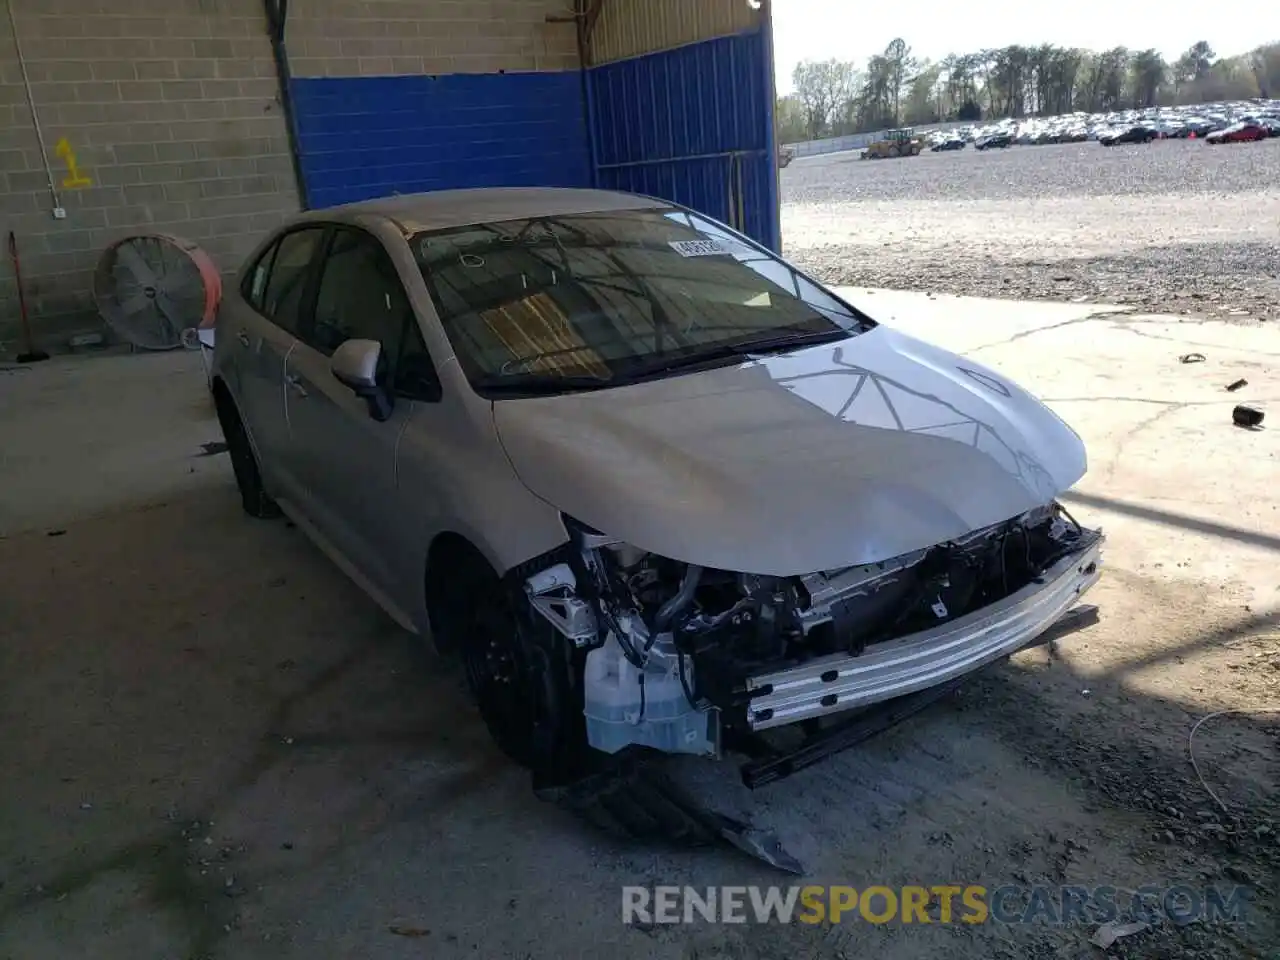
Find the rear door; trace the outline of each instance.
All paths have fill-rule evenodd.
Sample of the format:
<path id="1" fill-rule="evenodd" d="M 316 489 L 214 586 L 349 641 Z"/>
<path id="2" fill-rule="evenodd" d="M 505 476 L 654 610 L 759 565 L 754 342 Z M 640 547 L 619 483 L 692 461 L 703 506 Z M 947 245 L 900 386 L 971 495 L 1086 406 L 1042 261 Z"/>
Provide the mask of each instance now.
<path id="1" fill-rule="evenodd" d="M 315 301 L 286 364 L 292 470 L 305 481 L 307 516 L 324 537 L 376 588 L 394 601 L 403 596 L 404 564 L 400 562 L 402 513 L 397 504 L 396 446 L 414 410 L 407 385 L 410 370 L 430 369 L 408 295 L 391 259 L 377 238 L 357 227 L 335 226 L 318 273 Z M 384 378 L 396 401 L 390 418 L 380 422 L 371 417 L 367 403 L 333 377 L 329 358 L 345 340 L 372 339 L 382 344 Z"/>
<path id="2" fill-rule="evenodd" d="M 287 423 L 287 399 L 284 392 L 285 360 L 296 342 L 296 333 L 305 310 L 308 288 L 324 231 L 313 227 L 287 232 L 268 250 L 250 273 L 242 294 L 253 312 L 225 334 L 234 338 L 231 349 L 238 354 L 235 366 L 241 371 L 239 394 L 244 417 L 255 443 L 267 489 L 280 499 L 295 500 L 300 492 L 297 480 L 288 468 L 290 438 Z"/>

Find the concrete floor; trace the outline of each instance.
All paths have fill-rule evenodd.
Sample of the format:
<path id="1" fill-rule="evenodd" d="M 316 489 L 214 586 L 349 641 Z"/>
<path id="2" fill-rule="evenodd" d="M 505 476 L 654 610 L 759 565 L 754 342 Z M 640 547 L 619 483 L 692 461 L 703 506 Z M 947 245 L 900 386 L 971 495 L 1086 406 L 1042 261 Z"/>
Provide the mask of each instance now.
<path id="1" fill-rule="evenodd" d="M 285 523 L 254 523 L 240 514 L 225 455 L 203 456 L 202 444 L 220 441 L 197 356 L 181 354 L 65 360 L 0 372 L 0 764 L 0 958 L 347 957 L 918 957 L 1079 956 L 1092 929 L 624 927 L 618 920 L 622 884 L 777 883 L 778 876 L 729 852 L 644 850 L 615 845 L 532 796 L 525 778 L 498 755 L 467 705 L 458 671 L 429 657 Z M 1274 724 L 1223 719 L 1198 737 L 1198 753 L 1232 814 L 1219 814 L 1186 765 L 1186 733 L 1193 717 L 1213 709 L 1262 710 L 1280 703 L 1280 429 L 1234 429 L 1231 406 L 1255 401 L 1280 418 L 1280 343 L 1273 329 L 1137 315 L 1086 305 L 1045 305 L 847 290 L 871 315 L 998 367 L 1044 398 L 1086 438 L 1092 469 L 1067 502 L 1080 519 L 1109 532 L 1108 574 L 1094 595 L 1105 620 L 1064 643 L 1058 664 L 1033 650 L 990 672 L 956 708 L 942 707 L 864 747 L 751 797 L 717 783 L 717 795 L 778 833 L 820 883 L 1004 882 L 1027 877 L 1074 883 L 1206 882 L 1242 872 L 1262 895 L 1251 924 L 1234 931 L 1191 929 L 1143 934 L 1167 956 L 1241 956 L 1279 939 L 1274 909 L 1280 776 Z M 1181 828 L 1204 808 L 1221 821 L 1228 838 Z M 1250 386 L 1230 395 L 1223 386 L 1242 376 Z M 1205 363 L 1179 363 L 1190 350 L 1205 354 Z M 733 780 L 723 767 L 696 775 Z"/>

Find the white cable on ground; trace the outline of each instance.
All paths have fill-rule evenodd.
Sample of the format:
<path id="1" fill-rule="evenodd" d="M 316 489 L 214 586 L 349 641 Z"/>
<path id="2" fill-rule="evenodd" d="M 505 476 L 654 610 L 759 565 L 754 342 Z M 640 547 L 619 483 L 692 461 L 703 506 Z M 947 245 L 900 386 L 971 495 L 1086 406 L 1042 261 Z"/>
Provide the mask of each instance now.
<path id="1" fill-rule="evenodd" d="M 1195 757 L 1193 745 L 1194 737 L 1200 726 L 1212 719 L 1227 715 L 1280 713 L 1280 708 L 1261 708 L 1250 710 L 1241 708 L 1217 711 L 1200 718 L 1191 728 L 1188 739 L 1188 752 L 1191 763 L 1200 783 L 1223 812 L 1230 812 L 1227 806 L 1209 785 L 1203 776 Z"/>

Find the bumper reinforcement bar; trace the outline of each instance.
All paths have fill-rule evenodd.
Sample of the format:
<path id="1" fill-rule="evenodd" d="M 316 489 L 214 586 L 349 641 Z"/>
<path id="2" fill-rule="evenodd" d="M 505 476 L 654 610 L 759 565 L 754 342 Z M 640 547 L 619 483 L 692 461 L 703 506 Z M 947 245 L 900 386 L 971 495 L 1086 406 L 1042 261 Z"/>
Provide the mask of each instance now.
<path id="1" fill-rule="evenodd" d="M 758 756 L 740 768 L 743 784 L 752 789 L 777 781 L 869 739 L 881 733 L 951 695 L 973 676 L 970 672 L 930 688 L 877 704 L 858 712 L 850 719 L 811 735 L 797 748 L 784 752 L 771 751 L 761 743 L 739 745 Z M 1098 607 L 1082 604 L 1070 610 L 1047 629 L 1026 641 L 1018 650 L 1051 644 L 1066 634 L 1096 623 Z"/>
<path id="2" fill-rule="evenodd" d="M 1000 601 L 931 629 L 875 645 L 855 656 L 841 654 L 818 658 L 798 666 L 750 678 L 746 685 L 750 700 L 746 713 L 752 732 L 849 711 L 924 691 L 956 679 L 1027 646 L 1063 616 L 1099 578 L 1103 537 L 1099 532 L 1087 531 L 1083 545 L 1058 561 L 1033 582 Z"/>

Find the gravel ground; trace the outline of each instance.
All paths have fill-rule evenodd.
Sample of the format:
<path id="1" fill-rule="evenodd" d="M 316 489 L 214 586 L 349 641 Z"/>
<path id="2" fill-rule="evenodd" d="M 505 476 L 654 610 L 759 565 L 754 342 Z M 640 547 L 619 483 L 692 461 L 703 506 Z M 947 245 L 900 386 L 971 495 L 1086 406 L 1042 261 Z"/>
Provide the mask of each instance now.
<path id="1" fill-rule="evenodd" d="M 1280 319 L 1280 138 L 1257 143 L 1212 147 L 1196 141 L 1169 141 L 1107 149 L 1094 143 L 926 154 L 895 162 L 862 162 L 855 152 L 798 160 L 782 173 L 784 247 L 789 257 L 830 283 L 984 296 L 1134 304 L 1179 314 L 1265 320 Z"/>

